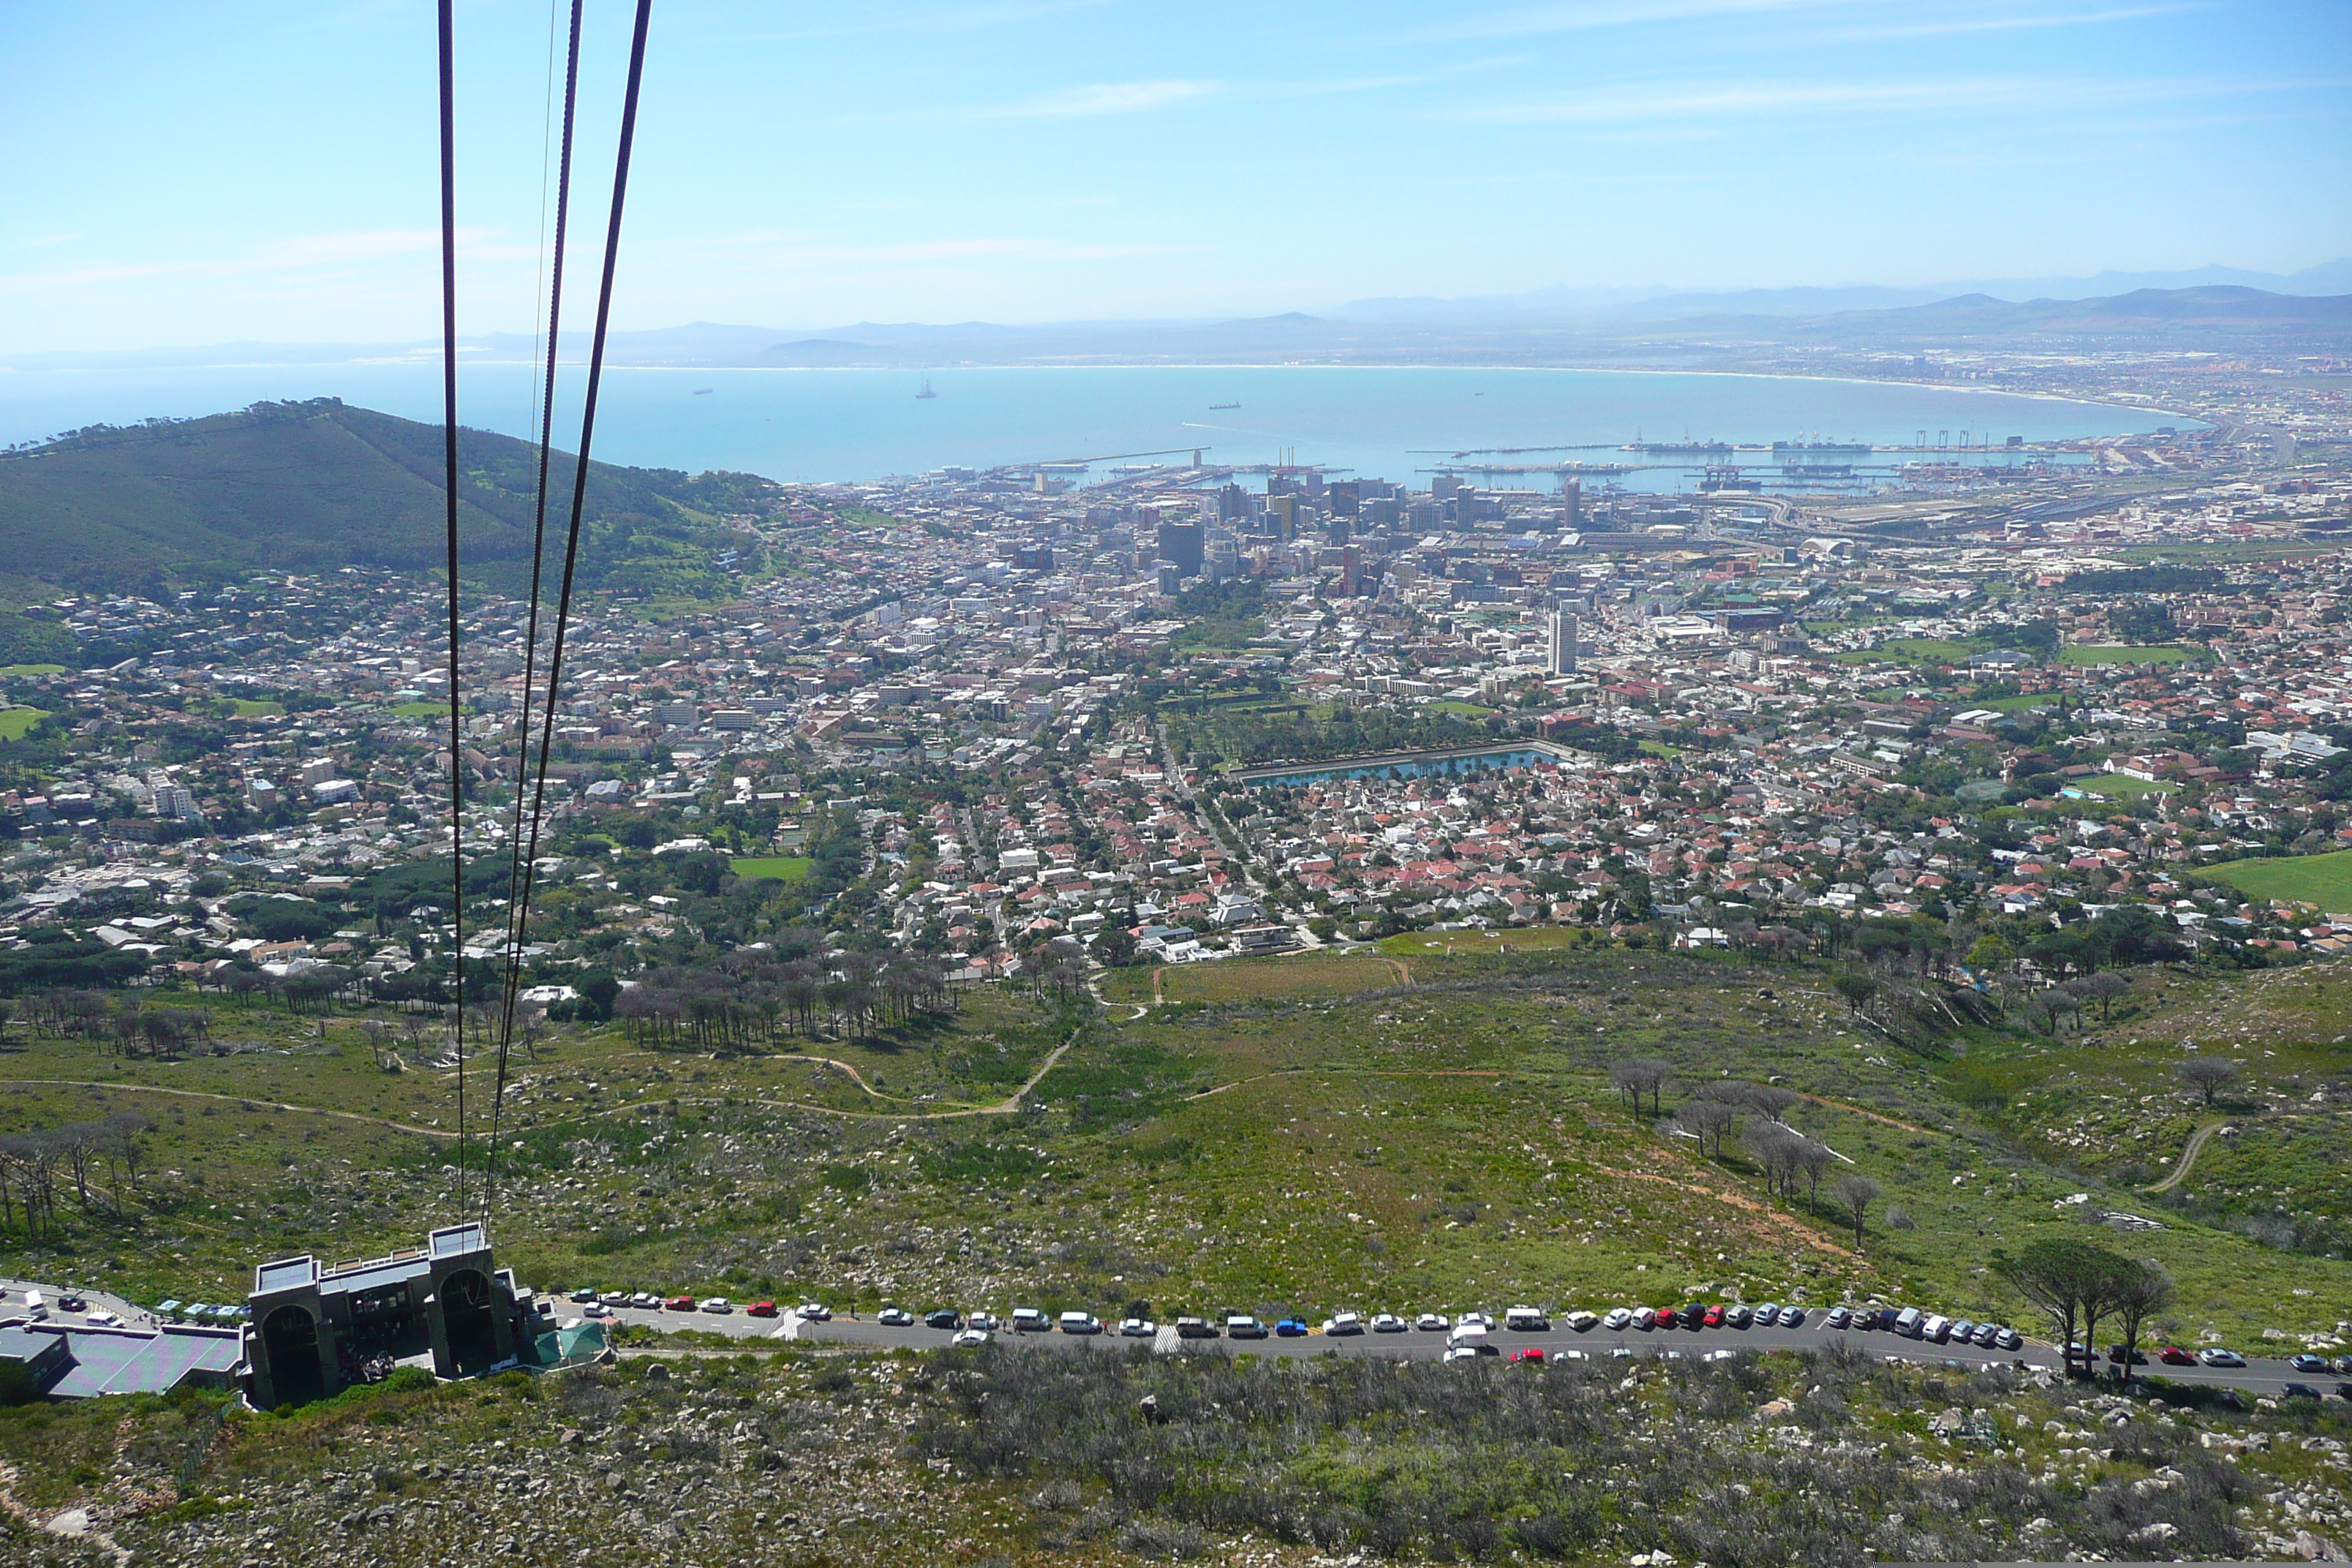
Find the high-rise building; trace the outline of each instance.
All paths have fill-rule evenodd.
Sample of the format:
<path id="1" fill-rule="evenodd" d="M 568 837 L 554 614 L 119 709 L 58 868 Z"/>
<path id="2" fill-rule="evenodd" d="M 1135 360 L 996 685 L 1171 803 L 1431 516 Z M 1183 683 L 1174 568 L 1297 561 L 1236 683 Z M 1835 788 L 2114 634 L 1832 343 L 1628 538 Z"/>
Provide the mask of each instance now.
<path id="1" fill-rule="evenodd" d="M 1565 531 L 1581 531 L 1580 484 L 1578 479 L 1571 477 L 1563 479 L 1561 496 L 1561 527 Z"/>
<path id="2" fill-rule="evenodd" d="M 1203 563 L 1204 539 L 1202 527 L 1198 521 L 1181 521 L 1162 516 L 1156 526 L 1159 559 L 1177 564 L 1181 577 L 1198 577 Z"/>
<path id="3" fill-rule="evenodd" d="M 1577 643 L 1580 628 L 1578 617 L 1567 610 L 1555 606 L 1548 617 L 1549 643 L 1547 667 L 1549 673 L 1554 676 L 1570 674 L 1576 670 Z"/>

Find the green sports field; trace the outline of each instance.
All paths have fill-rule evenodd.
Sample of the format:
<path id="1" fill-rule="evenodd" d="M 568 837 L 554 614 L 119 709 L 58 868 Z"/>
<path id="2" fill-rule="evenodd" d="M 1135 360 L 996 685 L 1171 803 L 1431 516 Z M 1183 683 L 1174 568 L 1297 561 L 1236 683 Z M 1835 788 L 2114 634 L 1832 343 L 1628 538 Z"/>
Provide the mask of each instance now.
<path id="1" fill-rule="evenodd" d="M 2209 875 L 2254 897 L 2307 902 L 2327 911 L 2352 910 L 2352 850 L 2315 855 L 2243 859 L 2212 868 Z"/>

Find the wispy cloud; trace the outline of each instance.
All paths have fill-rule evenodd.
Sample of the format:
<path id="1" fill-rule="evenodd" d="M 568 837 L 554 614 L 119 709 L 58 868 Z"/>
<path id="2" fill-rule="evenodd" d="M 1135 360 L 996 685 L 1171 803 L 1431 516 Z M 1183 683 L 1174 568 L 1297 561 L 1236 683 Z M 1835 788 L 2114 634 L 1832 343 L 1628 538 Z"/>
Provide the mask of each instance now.
<path id="1" fill-rule="evenodd" d="M 1988 16 L 1952 16 L 1874 26 L 1827 29 L 1814 36 L 1824 42 L 1863 42 L 2109 24 L 2182 13 L 2204 7 L 2184 2 L 2069 13 L 2024 13 Z"/>
<path id="2" fill-rule="evenodd" d="M 1058 89 L 1020 103 L 985 111 L 992 118 L 1051 118 L 1111 115 L 1142 112 L 1213 96 L 1220 90 L 1220 83 L 1204 80 L 1167 79 L 1158 80 L 1087 84 Z"/>
<path id="3" fill-rule="evenodd" d="M 1604 124 L 1666 120 L 1696 121 L 1764 115 L 2084 109 L 2334 88 L 2344 84 L 2333 79 L 2271 80 L 2198 79 L 2112 81 L 2002 77 L 1892 81 L 1802 82 L 1782 80 L 1691 83 L 1631 88 L 1464 107 L 1446 116 L 1464 122 L 1496 124 Z"/>
<path id="4" fill-rule="evenodd" d="M 1676 22 L 1717 16 L 1759 15 L 1822 8 L 1850 0 L 1566 0 L 1562 3 L 1533 5 L 1464 17 L 1405 35 L 1407 42 L 1450 42 L 1535 36 Z"/>
<path id="5" fill-rule="evenodd" d="M 261 278 L 293 279 L 436 250 L 440 243 L 438 229 L 385 229 L 300 235 L 270 241 L 242 254 L 212 257 L 184 256 L 129 261 L 98 261 L 84 266 L 0 275 L 0 294 L 33 294 L 170 277 Z M 537 254 L 533 247 L 495 241 L 491 230 L 462 227 L 458 233 L 461 258 L 468 262 L 517 259 Z"/>

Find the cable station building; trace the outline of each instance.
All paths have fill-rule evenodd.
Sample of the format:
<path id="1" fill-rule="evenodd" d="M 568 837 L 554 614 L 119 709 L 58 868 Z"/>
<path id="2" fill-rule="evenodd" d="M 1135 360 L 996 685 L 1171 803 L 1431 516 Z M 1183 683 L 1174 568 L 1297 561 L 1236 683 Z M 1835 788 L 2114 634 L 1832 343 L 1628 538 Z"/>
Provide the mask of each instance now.
<path id="1" fill-rule="evenodd" d="M 249 1399 L 259 1409 L 326 1398 L 357 1383 L 377 1381 L 397 1364 L 427 1366 L 441 1378 L 468 1377 L 516 1367 L 554 1365 L 604 1347 L 563 1343 L 577 1329 L 558 1332 L 549 1319 L 552 1305 L 496 1265 L 484 1224 L 472 1221 L 431 1231 L 423 1247 L 323 1268 L 310 1255 L 262 1263 L 256 1269 L 247 1343 Z"/>

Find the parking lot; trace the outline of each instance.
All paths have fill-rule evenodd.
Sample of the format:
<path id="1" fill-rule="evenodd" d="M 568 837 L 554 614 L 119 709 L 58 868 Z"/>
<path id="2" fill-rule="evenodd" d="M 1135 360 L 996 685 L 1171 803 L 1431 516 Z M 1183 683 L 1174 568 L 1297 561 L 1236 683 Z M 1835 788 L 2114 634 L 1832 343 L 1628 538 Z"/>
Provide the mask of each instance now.
<path id="1" fill-rule="evenodd" d="M 1833 1329 L 1816 1312 L 1801 1326 L 1571 1330 L 1556 1319 L 1545 1330 L 1521 1331 L 1498 1324 L 1484 1337 L 1501 1356 L 1533 1348 L 1549 1358 L 1679 1355 L 1696 1357 L 1717 1352 L 1820 1350 L 1833 1344 L 1926 1366 L 2061 1368 L 2056 1346 L 2028 1339 L 2017 1352 L 1927 1342 L 1883 1330 Z M 995 1331 L 993 1339 L 1073 1353 L 1119 1352 L 1148 1344 L 1155 1351 L 1240 1353 L 1296 1359 L 1327 1354 L 1439 1360 L 1448 1348 L 1449 1332 L 1431 1330 L 1330 1335 L 1316 1325 L 1296 1337 L 1180 1339 L 1171 1324 L 1158 1324 L 1149 1340 L 1121 1336 L 1115 1322 L 1105 1322 L 1099 1333 Z M 742 1339 L 933 1351 L 948 1346 L 954 1331 L 922 1325 L 890 1326 L 867 1318 L 839 1315 L 820 1321 L 803 1320 L 788 1307 L 778 1319 L 751 1318 L 738 1306 L 727 1313 L 622 1308 L 611 1314 L 616 1321 L 663 1331 L 693 1330 Z M 2281 1361 L 2251 1359 L 2245 1369 L 2149 1365 L 2143 1372 L 2188 1384 L 2234 1388 L 2252 1395 L 2279 1395 L 2291 1382 L 2333 1391 L 2336 1376 L 2298 1372 Z"/>

